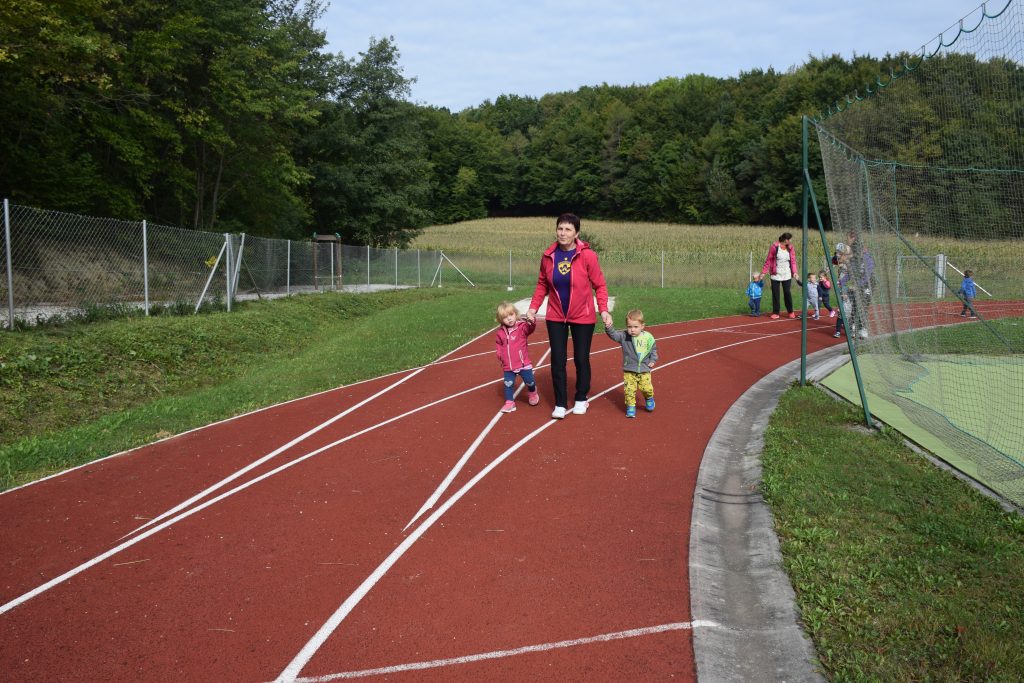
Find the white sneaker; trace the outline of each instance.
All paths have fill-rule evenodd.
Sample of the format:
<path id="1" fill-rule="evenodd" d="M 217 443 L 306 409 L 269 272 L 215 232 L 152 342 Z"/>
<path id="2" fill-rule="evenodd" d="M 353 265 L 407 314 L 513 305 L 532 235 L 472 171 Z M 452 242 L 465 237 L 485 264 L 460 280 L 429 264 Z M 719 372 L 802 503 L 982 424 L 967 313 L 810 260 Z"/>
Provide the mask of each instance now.
<path id="1" fill-rule="evenodd" d="M 552 419 L 564 419 L 567 413 L 567 409 L 565 407 L 557 406 L 553 411 L 551 415 Z"/>
<path id="2" fill-rule="evenodd" d="M 571 412 L 575 415 L 583 415 L 586 413 L 589 406 L 589 402 L 585 400 L 575 402 Z"/>

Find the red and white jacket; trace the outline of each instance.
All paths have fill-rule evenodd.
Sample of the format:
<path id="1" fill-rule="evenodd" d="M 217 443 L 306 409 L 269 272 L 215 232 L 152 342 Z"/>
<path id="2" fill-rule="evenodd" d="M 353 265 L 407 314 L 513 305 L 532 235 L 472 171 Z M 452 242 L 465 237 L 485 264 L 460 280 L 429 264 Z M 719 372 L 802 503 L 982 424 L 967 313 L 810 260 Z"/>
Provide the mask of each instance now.
<path id="1" fill-rule="evenodd" d="M 589 243 L 576 239 L 576 252 L 572 258 L 570 276 L 570 298 L 568 314 L 564 313 L 553 281 L 556 253 L 559 247 L 557 242 L 553 243 L 542 256 L 536 289 L 529 306 L 530 310 L 537 310 L 543 301 L 544 297 L 548 295 L 548 304 L 545 317 L 547 321 L 592 324 L 596 323 L 596 313 L 608 311 L 608 293 L 605 279 L 598 262 L 597 254 L 590 248 Z M 596 295 L 597 310 L 595 312 L 593 291 Z"/>
<path id="2" fill-rule="evenodd" d="M 502 365 L 504 371 L 517 372 L 524 368 L 532 368 L 528 347 L 528 336 L 535 330 L 536 324 L 528 321 L 518 321 L 511 329 L 500 323 L 496 333 L 496 350 L 499 361 Z"/>

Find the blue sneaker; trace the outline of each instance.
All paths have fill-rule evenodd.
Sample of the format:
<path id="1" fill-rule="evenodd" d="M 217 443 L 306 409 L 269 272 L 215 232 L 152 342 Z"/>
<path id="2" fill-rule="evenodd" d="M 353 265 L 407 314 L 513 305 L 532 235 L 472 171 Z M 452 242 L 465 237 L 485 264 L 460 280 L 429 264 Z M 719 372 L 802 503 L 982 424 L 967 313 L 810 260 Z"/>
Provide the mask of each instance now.
<path id="1" fill-rule="evenodd" d="M 655 401 L 652 396 L 646 399 L 645 407 L 648 412 L 652 412 L 655 407 Z"/>
<path id="2" fill-rule="evenodd" d="M 636 414 L 636 406 L 626 406 L 626 418 L 635 418 Z"/>

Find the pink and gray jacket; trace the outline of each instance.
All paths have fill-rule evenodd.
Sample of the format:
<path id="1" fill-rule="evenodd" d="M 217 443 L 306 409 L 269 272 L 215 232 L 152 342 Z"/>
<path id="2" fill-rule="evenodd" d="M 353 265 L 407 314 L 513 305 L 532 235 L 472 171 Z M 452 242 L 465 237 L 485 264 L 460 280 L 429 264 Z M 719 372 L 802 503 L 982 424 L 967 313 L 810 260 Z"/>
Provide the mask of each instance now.
<path id="1" fill-rule="evenodd" d="M 762 270 L 762 274 L 777 275 L 777 254 L 780 247 L 780 243 L 776 241 L 770 247 Z M 794 276 L 798 273 L 797 268 L 797 259 L 796 248 L 791 242 L 788 248 L 790 255 L 790 265 L 791 275 Z"/>
<path id="2" fill-rule="evenodd" d="M 589 243 L 576 239 L 576 252 L 572 259 L 570 301 L 567 316 L 563 311 L 553 279 L 553 273 L 555 265 L 555 252 L 558 248 L 558 242 L 553 243 L 543 254 L 536 288 L 529 308 L 537 311 L 545 296 L 549 298 L 545 316 L 547 321 L 592 324 L 596 324 L 596 313 L 608 311 L 608 293 L 605 279 L 598 262 L 597 254 L 590 248 Z M 592 290 L 596 294 L 597 311 L 595 311 Z"/>
<path id="3" fill-rule="evenodd" d="M 528 336 L 535 330 L 536 324 L 528 321 L 518 321 L 511 329 L 500 324 L 496 332 L 496 353 L 504 371 L 517 372 L 525 368 L 532 368 L 528 347 Z"/>

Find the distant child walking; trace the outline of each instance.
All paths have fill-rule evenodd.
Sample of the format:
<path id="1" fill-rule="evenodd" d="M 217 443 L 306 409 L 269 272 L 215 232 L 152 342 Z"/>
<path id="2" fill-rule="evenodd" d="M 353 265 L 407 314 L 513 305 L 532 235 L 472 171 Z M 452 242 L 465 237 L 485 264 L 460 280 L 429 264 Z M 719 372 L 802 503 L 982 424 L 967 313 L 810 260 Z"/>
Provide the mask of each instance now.
<path id="1" fill-rule="evenodd" d="M 813 320 L 819 320 L 819 314 L 820 310 L 819 306 L 818 277 L 816 273 L 808 273 L 808 280 L 804 285 L 807 312 L 810 312 L 813 308 Z"/>
<path id="2" fill-rule="evenodd" d="M 617 331 L 610 322 L 606 327 L 606 334 L 613 340 L 621 345 L 623 354 L 624 392 L 627 418 L 636 418 L 636 395 L 638 390 L 646 396 L 645 408 L 649 413 L 655 409 L 654 391 L 651 376 L 651 371 L 658 360 L 656 342 L 653 336 L 644 330 L 644 316 L 641 310 L 633 309 L 626 314 L 626 331 Z"/>
<path id="3" fill-rule="evenodd" d="M 528 403 L 532 406 L 537 405 L 540 400 L 529 355 L 528 344 L 528 337 L 535 329 L 536 323 L 520 319 L 520 314 L 513 303 L 503 302 L 497 306 L 496 317 L 499 326 L 496 333 L 496 352 L 503 369 L 504 392 L 505 403 L 501 409 L 502 413 L 510 413 L 516 410 L 514 399 L 514 390 L 516 375 L 520 376 L 528 391 Z"/>
<path id="4" fill-rule="evenodd" d="M 818 295 L 819 301 L 822 307 L 829 311 L 829 317 L 834 318 L 838 314 L 832 308 L 830 304 L 830 294 L 832 285 L 828 277 L 828 272 L 823 270 L 818 273 Z"/>
<path id="5" fill-rule="evenodd" d="M 751 311 L 750 315 L 754 317 L 760 316 L 760 307 L 764 284 L 763 279 L 763 274 L 758 273 L 753 276 L 752 280 L 748 285 L 746 292 L 748 299 L 748 305 Z"/>
<path id="6" fill-rule="evenodd" d="M 836 321 L 835 331 L 833 337 L 840 338 L 845 329 L 844 319 L 849 319 L 852 313 L 852 304 L 848 288 L 848 282 L 850 277 L 849 264 L 850 251 L 844 244 L 840 243 L 836 245 L 835 261 L 836 289 L 841 315 Z"/>
<path id="7" fill-rule="evenodd" d="M 974 301 L 976 294 L 976 285 L 972 278 L 973 274 L 973 270 L 965 270 L 963 280 L 960 288 L 958 292 L 962 297 L 964 304 L 959 316 L 977 318 L 974 307 Z"/>

